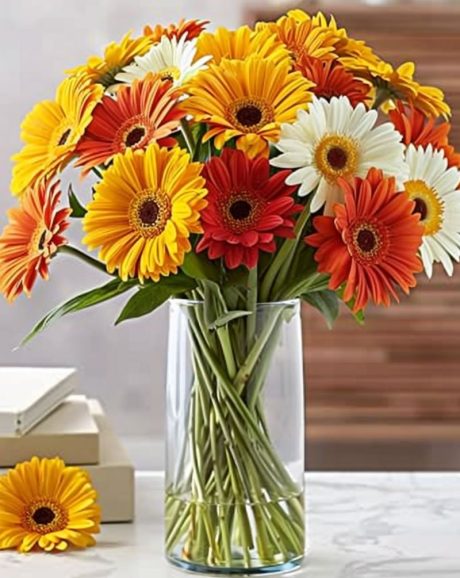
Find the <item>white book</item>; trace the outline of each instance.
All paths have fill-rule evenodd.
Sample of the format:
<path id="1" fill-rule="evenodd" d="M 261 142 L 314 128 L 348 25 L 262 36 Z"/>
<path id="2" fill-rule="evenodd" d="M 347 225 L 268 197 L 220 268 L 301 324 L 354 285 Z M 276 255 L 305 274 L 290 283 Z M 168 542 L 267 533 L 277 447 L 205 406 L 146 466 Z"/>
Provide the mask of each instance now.
<path id="1" fill-rule="evenodd" d="M 22 436 L 0 436 L 0 467 L 10 467 L 20 462 L 30 460 L 34 455 L 40 458 L 60 456 L 68 465 L 95 464 L 99 462 L 99 430 L 94 418 L 91 413 L 88 401 L 84 395 L 71 395 L 65 401 L 26 435 Z"/>
<path id="2" fill-rule="evenodd" d="M 1 367 L 0 368 L 0 435 L 24 435 L 56 408 L 67 396 L 73 392 L 77 384 L 77 374 L 75 369 L 67 368 L 2 367 Z"/>

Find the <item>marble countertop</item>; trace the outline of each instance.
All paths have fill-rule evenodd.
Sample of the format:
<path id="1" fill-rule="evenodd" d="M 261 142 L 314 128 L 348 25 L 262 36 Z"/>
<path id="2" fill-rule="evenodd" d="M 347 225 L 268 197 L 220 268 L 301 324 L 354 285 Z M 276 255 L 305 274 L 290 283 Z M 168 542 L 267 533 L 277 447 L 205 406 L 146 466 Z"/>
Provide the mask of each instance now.
<path id="1" fill-rule="evenodd" d="M 307 493 L 309 550 L 304 567 L 291 576 L 309 578 L 458 578 L 460 574 L 460 474 L 311 473 L 307 475 Z M 105 525 L 95 548 L 56 555 L 42 554 L 21 555 L 11 552 L 0 552 L 0 577 L 11 578 L 179 578 L 186 575 L 167 565 L 162 556 L 162 476 L 154 473 L 138 473 L 137 478 L 137 521 L 133 524 Z"/>

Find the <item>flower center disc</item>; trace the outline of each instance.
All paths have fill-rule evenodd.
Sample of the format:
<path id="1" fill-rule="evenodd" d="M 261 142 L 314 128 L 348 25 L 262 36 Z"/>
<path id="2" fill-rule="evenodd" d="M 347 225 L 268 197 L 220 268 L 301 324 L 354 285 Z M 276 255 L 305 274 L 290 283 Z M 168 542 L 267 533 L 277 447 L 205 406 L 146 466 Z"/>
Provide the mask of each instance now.
<path id="1" fill-rule="evenodd" d="M 171 215 L 171 205 L 169 197 L 163 192 L 159 190 L 157 191 L 145 190 L 132 200 L 129 210 L 129 220 L 132 228 L 146 238 L 152 238 L 157 236 L 162 233 Z"/>
<path id="2" fill-rule="evenodd" d="M 366 221 L 358 221 L 353 224 L 350 229 L 348 235 L 347 243 L 350 252 L 356 261 L 363 265 L 372 265 L 381 262 L 385 257 L 389 249 L 389 243 L 388 234 L 385 227 L 381 223 L 377 223 Z"/>
<path id="3" fill-rule="evenodd" d="M 33 513 L 32 518 L 36 524 L 41 525 L 47 525 L 51 523 L 56 517 L 54 512 L 50 508 L 46 507 L 40 507 Z"/>
<path id="4" fill-rule="evenodd" d="M 158 73 L 159 77 L 160 75 L 161 80 L 168 80 L 172 82 L 179 80 L 180 76 L 180 71 L 177 67 L 173 66 L 162 69 Z"/>
<path id="5" fill-rule="evenodd" d="M 126 147 L 132 147 L 136 145 L 145 137 L 146 131 L 143 126 L 136 126 L 129 131 L 125 139 L 125 143 Z"/>
<path id="6" fill-rule="evenodd" d="M 236 114 L 237 121 L 244 126 L 248 127 L 256 125 L 261 121 L 262 117 L 262 113 L 258 107 L 253 105 L 241 107 Z"/>
<path id="7" fill-rule="evenodd" d="M 249 217 L 251 210 L 251 205 L 247 201 L 243 200 L 238 200 L 231 205 L 229 210 L 233 218 L 237 220 L 243 220 Z"/>
<path id="8" fill-rule="evenodd" d="M 69 520 L 68 513 L 64 507 L 59 503 L 50 499 L 41 499 L 31 503 L 25 510 L 22 519 L 22 525 L 30 531 L 36 533 L 43 535 L 50 533 L 59 531 L 63 529 L 67 526 Z"/>
<path id="9" fill-rule="evenodd" d="M 265 100 L 255 97 L 243 98 L 235 101 L 227 107 L 226 116 L 227 120 L 240 131 L 244 133 L 253 133 L 257 131 L 267 124 L 274 121 L 274 112 L 272 107 Z"/>
<path id="10" fill-rule="evenodd" d="M 314 154 L 315 163 L 318 169 L 329 182 L 334 182 L 340 177 L 346 177 L 353 176 L 357 171 L 359 160 L 359 150 L 357 142 L 349 136 L 343 135 L 325 135 L 317 145 Z"/>
<path id="11" fill-rule="evenodd" d="M 256 226 L 261 215 L 264 209 L 264 201 L 258 197 L 245 191 L 239 191 L 233 193 L 230 197 L 223 201 L 220 207 L 220 212 L 226 227 L 230 229 L 235 234 L 242 234 L 247 231 L 252 229 Z"/>
<path id="12" fill-rule="evenodd" d="M 406 195 L 415 203 L 413 213 L 420 213 L 420 222 L 425 226 L 424 236 L 431 236 L 437 233 L 442 227 L 444 216 L 444 202 L 439 196 L 435 189 L 431 188 L 428 184 L 421 180 L 413 180 L 405 182 L 404 186 Z"/>
<path id="13" fill-rule="evenodd" d="M 65 131 L 60 137 L 59 141 L 58 142 L 58 146 L 63 146 L 66 144 L 71 133 L 71 129 L 69 128 L 65 130 Z"/>

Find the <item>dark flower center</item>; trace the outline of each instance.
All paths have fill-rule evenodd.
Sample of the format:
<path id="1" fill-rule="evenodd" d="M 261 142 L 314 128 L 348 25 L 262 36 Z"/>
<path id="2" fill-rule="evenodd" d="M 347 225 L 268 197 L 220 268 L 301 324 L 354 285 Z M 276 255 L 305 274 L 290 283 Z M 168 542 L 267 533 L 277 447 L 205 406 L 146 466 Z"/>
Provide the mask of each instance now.
<path id="1" fill-rule="evenodd" d="M 143 225 L 147 226 L 151 226 L 155 224 L 157 220 L 159 213 L 159 206 L 154 200 L 148 199 L 141 205 L 138 211 L 138 216 Z"/>
<path id="2" fill-rule="evenodd" d="M 236 118 L 240 124 L 246 127 L 256 126 L 261 121 L 262 117 L 262 112 L 257 106 L 251 105 L 247 105 L 240 108 L 236 114 Z"/>
<path id="3" fill-rule="evenodd" d="M 146 132 L 144 127 L 134 127 L 127 135 L 125 141 L 126 146 L 128 147 L 132 147 L 139 143 L 143 138 L 144 137 Z"/>
<path id="4" fill-rule="evenodd" d="M 327 154 L 327 158 L 328 162 L 333 169 L 337 170 L 341 170 L 346 166 L 348 158 L 346 151 L 339 147 L 333 146 L 328 150 Z"/>
<path id="5" fill-rule="evenodd" d="M 46 507 L 41 507 L 36 510 L 32 516 L 32 518 L 36 524 L 41 525 L 47 525 L 53 522 L 55 518 L 55 514 L 50 508 Z"/>
<path id="6" fill-rule="evenodd" d="M 229 211 L 232 217 L 237 220 L 243 220 L 249 217 L 252 207 L 247 201 L 243 200 L 239 200 L 230 205 Z"/>
<path id="7" fill-rule="evenodd" d="M 366 229 L 361 229 L 356 238 L 356 242 L 361 250 L 366 253 L 371 252 L 375 248 L 377 244 L 377 240 L 374 232 L 370 230 Z"/>
<path id="8" fill-rule="evenodd" d="M 426 203 L 423 199 L 419 198 L 415 198 L 414 201 L 415 202 L 414 213 L 419 213 L 421 221 L 423 221 L 426 219 L 428 212 L 428 208 Z"/>
<path id="9" fill-rule="evenodd" d="M 38 250 L 41 251 L 44 249 L 46 238 L 47 230 L 45 229 L 41 234 L 39 239 L 38 246 Z"/>
<path id="10" fill-rule="evenodd" d="M 62 146 L 65 145 L 71 133 L 71 129 L 70 128 L 66 130 L 61 136 L 58 143 L 58 146 Z"/>

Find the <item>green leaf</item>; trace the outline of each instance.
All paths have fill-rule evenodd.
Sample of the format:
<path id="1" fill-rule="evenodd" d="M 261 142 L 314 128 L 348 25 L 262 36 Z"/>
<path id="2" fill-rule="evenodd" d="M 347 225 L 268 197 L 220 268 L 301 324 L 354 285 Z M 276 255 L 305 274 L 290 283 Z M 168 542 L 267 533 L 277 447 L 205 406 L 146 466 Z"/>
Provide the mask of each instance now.
<path id="1" fill-rule="evenodd" d="M 226 325 L 232 321 L 238 318 L 244 317 L 253 314 L 249 311 L 239 310 L 233 310 L 217 318 L 214 322 L 209 325 L 209 329 L 214 330 Z"/>
<path id="2" fill-rule="evenodd" d="M 165 302 L 171 297 L 195 288 L 196 284 L 193 280 L 184 275 L 178 274 L 179 275 L 163 278 L 157 282 L 150 283 L 139 289 L 139 291 L 132 296 L 126 304 L 115 323 L 115 325 L 127 320 L 144 316 L 152 312 Z"/>
<path id="3" fill-rule="evenodd" d="M 94 306 L 118 296 L 138 285 L 138 280 L 132 280 L 124 282 L 117 278 L 102 286 L 76 296 L 63 304 L 58 306 L 51 311 L 40 321 L 35 326 L 29 334 L 22 340 L 21 345 L 25 345 L 29 341 L 63 316 Z"/>
<path id="4" fill-rule="evenodd" d="M 73 218 L 82 218 L 86 215 L 87 211 L 86 209 L 80 202 L 73 190 L 72 185 L 69 185 L 68 194 L 68 198 L 70 207 L 72 211 L 70 216 Z"/>
<path id="5" fill-rule="evenodd" d="M 206 257 L 204 253 L 200 253 L 198 254 L 193 251 L 186 254 L 181 270 L 189 277 L 193 279 L 208 280 L 218 283 L 220 279 L 219 271 L 217 267 Z"/>
<path id="6" fill-rule="evenodd" d="M 339 314 L 339 306 L 340 302 L 338 296 L 335 291 L 327 290 L 318 291 L 301 295 L 302 299 L 320 311 L 324 317 L 329 328 L 333 328 L 332 327 Z"/>

